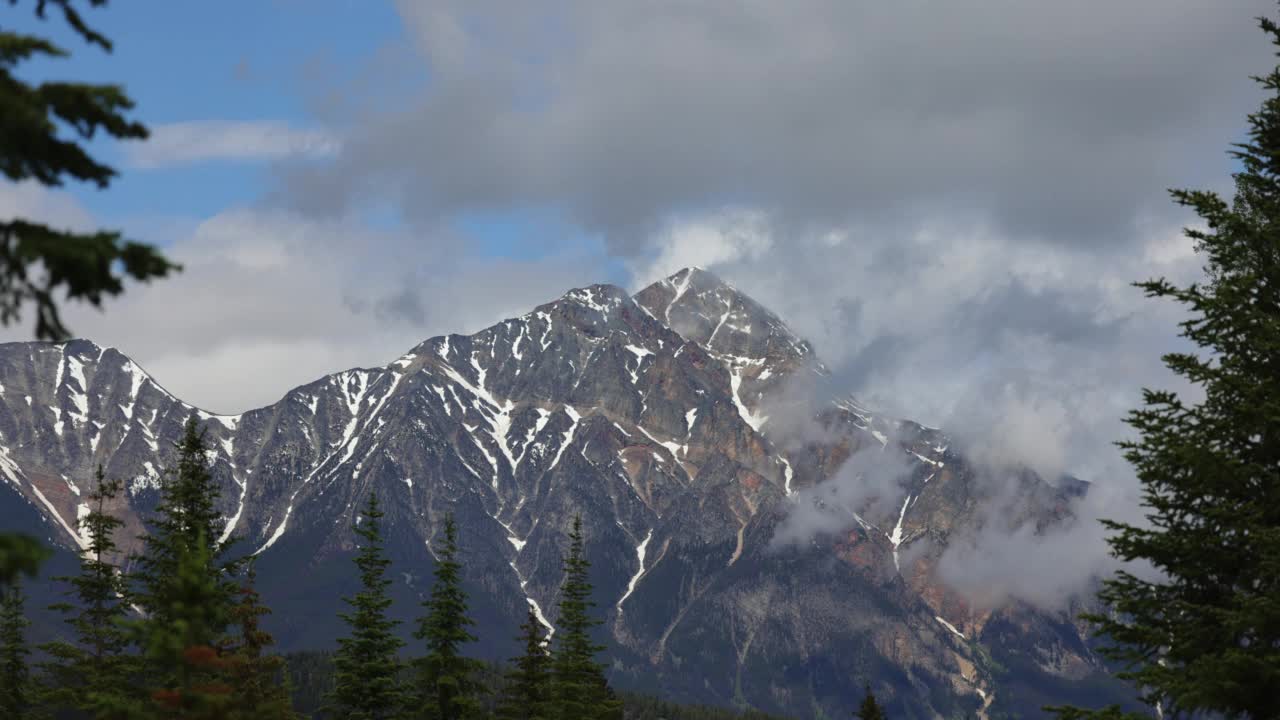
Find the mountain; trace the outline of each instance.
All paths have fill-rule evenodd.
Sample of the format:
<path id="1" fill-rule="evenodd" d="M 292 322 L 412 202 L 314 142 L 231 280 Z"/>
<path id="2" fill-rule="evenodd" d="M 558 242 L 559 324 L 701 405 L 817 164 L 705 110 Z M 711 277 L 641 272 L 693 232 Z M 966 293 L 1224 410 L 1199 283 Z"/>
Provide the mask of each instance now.
<path id="1" fill-rule="evenodd" d="M 530 605 L 551 628 L 570 518 L 582 513 L 613 683 L 686 701 L 744 705 L 797 715 L 848 716 L 870 682 L 896 718 L 1037 711 L 1041 703 L 1112 693 L 1072 611 L 1048 612 L 1015 602 L 980 610 L 941 581 L 936 567 L 948 543 L 980 531 L 991 494 L 942 431 L 880 416 L 847 397 L 811 401 L 827 373 L 811 347 L 772 312 L 708 272 L 688 268 L 633 295 L 613 285 L 588 286 L 474 334 L 430 338 L 387 366 L 339 372 L 290 391 L 272 405 L 232 416 L 209 414 L 180 401 L 124 354 L 80 339 L 63 344 L 17 343 L 0 346 L 0 510 L 7 528 L 29 524 L 72 553 L 86 484 L 97 464 L 129 483 L 116 511 L 127 520 L 126 536 L 140 534 L 184 421 L 195 412 L 210 439 L 212 472 L 222 487 L 227 536 L 257 555 L 263 593 L 275 610 L 273 631 L 289 650 L 333 646 L 341 595 L 353 591 L 354 510 L 372 490 L 384 501 L 398 616 L 412 618 L 426 592 L 445 513 L 457 517 L 469 588 L 482 639 L 475 652 L 496 659 L 514 654 L 516 627 Z M 1044 527 L 1065 519 L 1085 484 L 1045 481 L 1025 472 L 1018 477 L 1014 519 Z M 884 489 L 849 504 L 824 490 L 847 485 L 857 465 L 894 468 Z M 820 532 L 795 532 L 809 517 L 819 518 Z"/>

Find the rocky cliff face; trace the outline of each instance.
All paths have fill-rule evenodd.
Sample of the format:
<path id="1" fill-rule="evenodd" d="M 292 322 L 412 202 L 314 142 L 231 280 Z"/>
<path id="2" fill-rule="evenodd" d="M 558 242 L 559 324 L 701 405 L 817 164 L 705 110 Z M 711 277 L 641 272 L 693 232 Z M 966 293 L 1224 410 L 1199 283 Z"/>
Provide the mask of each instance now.
<path id="1" fill-rule="evenodd" d="M 183 422 L 194 412 L 205 422 L 213 471 L 222 486 L 227 535 L 256 554 L 279 637 L 288 648 L 325 647 L 337 636 L 338 596 L 351 591 L 354 510 L 372 490 L 385 501 L 399 616 L 411 618 L 430 583 L 433 544 L 449 511 L 459 520 L 468 584 L 483 638 L 477 652 L 496 658 L 515 652 L 511 638 L 528 605 L 553 629 L 565 532 L 574 513 L 583 515 L 614 683 L 703 702 L 738 703 L 801 715 L 847 716 L 869 682 L 902 718 L 1019 710 L 1018 702 L 1069 699 L 1099 667 L 1070 616 L 1014 606 L 977 610 L 939 580 L 935 565 L 952 538 L 978 531 L 984 497 L 974 471 L 940 431 L 878 416 L 847 398 L 797 410 L 788 388 L 826 373 L 809 346 L 768 310 L 706 272 L 691 268 L 631 295 L 608 284 L 583 288 L 475 334 L 430 338 L 385 367 L 347 370 L 291 390 L 277 403 L 236 416 L 210 415 L 181 402 L 120 352 L 83 341 L 0 345 L 0 518 L 38 510 L 51 540 L 74 551 L 82 494 L 96 464 L 130 482 L 117 510 L 128 520 L 128 537 L 140 532 Z M 851 503 L 824 493 L 853 458 L 873 455 L 893 464 L 890 484 Z M 1083 486 L 1047 484 L 1027 475 L 1017 512 L 1042 525 L 1063 516 Z M 824 519 L 824 531 L 779 542 L 801 510 Z M 803 416 L 812 432 L 790 432 L 792 416 Z"/>

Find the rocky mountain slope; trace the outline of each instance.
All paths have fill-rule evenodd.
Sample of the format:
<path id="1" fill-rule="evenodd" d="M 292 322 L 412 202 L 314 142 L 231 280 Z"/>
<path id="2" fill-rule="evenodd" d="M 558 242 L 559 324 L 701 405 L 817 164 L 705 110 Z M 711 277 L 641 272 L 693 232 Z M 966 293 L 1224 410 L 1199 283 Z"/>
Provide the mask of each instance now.
<path id="1" fill-rule="evenodd" d="M 614 683 L 693 701 L 742 704 L 804 716 L 846 717 L 870 682 L 899 718 L 1033 711 L 1040 704 L 1098 692 L 1096 659 L 1071 616 L 1014 604 L 978 610 L 939 579 L 936 566 L 948 543 L 980 529 L 986 493 L 974 470 L 940 431 L 879 416 L 848 398 L 813 405 L 797 390 L 826 375 L 812 348 L 771 312 L 709 273 L 690 268 L 632 295 L 609 284 L 583 288 L 470 336 L 430 338 L 385 367 L 343 371 L 291 390 L 273 405 L 234 416 L 209 415 L 180 401 L 122 353 L 86 341 L 0 345 L 0 515 L 8 528 L 43 522 L 47 538 L 74 552 L 85 486 L 96 464 L 130 482 L 119 508 L 131 537 L 140 532 L 182 424 L 194 412 L 205 422 L 215 476 L 222 485 L 227 536 L 257 555 L 278 638 L 289 648 L 329 647 L 337 635 L 338 596 L 352 590 L 353 512 L 365 494 L 376 490 L 385 501 L 399 616 L 412 617 L 429 584 L 433 546 L 448 511 L 459 519 L 469 588 L 483 639 L 476 652 L 498 659 L 514 653 L 513 635 L 528 605 L 553 629 L 561 558 L 570 517 L 583 514 Z M 1066 515 L 1083 484 L 1047 483 L 1024 473 L 1014 514 L 1019 521 L 1048 525 Z M 835 496 L 824 488 L 853 486 L 878 467 L 892 468 L 879 491 Z M 821 532 L 795 532 L 809 516 L 821 519 Z"/>

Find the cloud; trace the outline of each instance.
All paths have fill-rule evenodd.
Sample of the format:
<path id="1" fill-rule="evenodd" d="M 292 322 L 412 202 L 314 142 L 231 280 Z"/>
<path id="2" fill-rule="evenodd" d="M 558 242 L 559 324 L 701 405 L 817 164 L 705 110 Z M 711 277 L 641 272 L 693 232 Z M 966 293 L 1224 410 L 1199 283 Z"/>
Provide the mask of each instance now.
<path id="1" fill-rule="evenodd" d="M 1183 388 L 1162 368 L 1160 355 L 1183 346 L 1176 337 L 1180 309 L 1170 303 L 1145 299 L 1131 282 L 1159 274 L 1184 283 L 1199 277 L 1200 267 L 1175 221 L 1147 226 L 1143 238 L 1110 250 L 1024 241 L 982 226 L 924 217 L 913 223 L 795 228 L 768 218 L 757 225 L 770 229 L 750 253 L 708 266 L 780 314 L 798 333 L 812 341 L 834 377 L 819 390 L 851 392 L 883 412 L 962 434 L 966 428 L 991 436 L 982 452 L 991 457 L 1018 458 L 1053 476 L 1050 466 L 1101 479 L 1122 464 L 1110 443 L 1124 433 L 1121 417 L 1139 402 L 1143 385 Z M 1024 449 L 994 447 L 994 438 Z M 652 274 L 647 266 L 636 267 L 636 278 Z M 1017 424 L 1021 432 L 998 432 Z"/>
<path id="2" fill-rule="evenodd" d="M 631 263 L 633 284 L 644 285 L 669 276 L 686 267 L 704 267 L 759 258 L 773 246 L 773 238 L 769 226 L 769 217 L 761 211 L 745 208 L 728 208 L 711 213 L 670 220 L 652 238 L 657 257 Z"/>
<path id="3" fill-rule="evenodd" d="M 336 137 L 323 130 L 298 129 L 282 123 L 270 121 L 236 122 L 227 121 L 194 121 L 155 125 L 150 128 L 150 135 L 146 141 L 124 145 L 128 166 L 139 169 L 155 169 L 217 161 L 243 161 L 276 160 L 293 157 L 319 158 L 336 154 L 342 145 Z"/>
<path id="4" fill-rule="evenodd" d="M 857 525 L 860 517 L 878 518 L 887 515 L 900 504 L 904 496 L 902 484 L 911 471 L 902 454 L 883 452 L 877 447 L 854 454 L 840 468 L 834 477 L 819 485 L 802 489 L 795 496 L 794 503 L 784 519 L 775 530 L 771 543 L 773 548 L 804 544 L 823 536 L 842 532 Z"/>
<path id="5" fill-rule="evenodd" d="M 394 104 L 365 104 L 369 83 L 323 88 L 328 120 L 350 133 L 332 161 L 294 168 L 284 176 L 294 203 L 317 212 L 375 198 L 393 198 L 407 216 L 425 221 L 455 213 L 518 206 L 557 206 L 626 256 L 652 250 L 652 233 L 674 214 L 729 204 L 758 207 L 791 223 L 882 222 L 944 212 L 957 219 L 982 221 L 1001 233 L 1105 247 L 1131 235 L 1135 209 L 1164 213 L 1166 185 L 1201 182 L 1226 170 L 1225 144 L 1238 136 L 1259 93 L 1247 76 L 1269 66 L 1269 47 L 1251 18 L 1272 8 L 1265 0 L 1250 0 L 1228 11 L 1207 0 L 1137 0 L 1120 6 L 1102 0 L 1052 5 L 1003 0 L 937 7 L 920 2 L 876 3 L 812 0 L 796 3 L 632 3 L 621 0 L 564 0 L 526 10 L 490 0 L 399 4 L 415 55 L 405 60 L 428 79 Z"/>
<path id="6" fill-rule="evenodd" d="M 102 315 L 78 314 L 69 318 L 77 332 L 122 349 L 140 362 L 174 393 L 206 409 L 235 412 L 273 402 L 293 387 L 346 367 L 384 365 L 427 337 L 450 332 L 473 332 L 505 317 L 517 315 L 591 279 L 590 263 L 562 258 L 526 261 L 483 261 L 430 254 L 432 238 L 375 232 L 355 224 L 320 223 L 288 213 L 241 209 L 211 217 L 172 249 L 172 256 L 187 269 L 172 281 L 134 289 Z"/>
<path id="7" fill-rule="evenodd" d="M 55 228 L 82 232 L 91 230 L 94 226 L 91 216 L 77 201 L 68 194 L 51 190 L 35 181 L 25 181 L 18 183 L 8 183 L 0 187 L 0 221 L 8 221 L 19 218 L 43 222 Z"/>
<path id="8" fill-rule="evenodd" d="M 559 296 L 567 288 L 592 283 L 600 273 L 596 257 L 559 256 L 523 261 L 478 259 L 432 249 L 461 242 L 442 227 L 431 233 L 379 232 L 353 220 L 319 221 L 277 209 L 232 208 L 199 222 L 167 246 L 166 253 L 185 267 L 180 275 L 147 285 L 132 284 L 120 298 L 107 301 L 103 313 L 78 305 L 66 305 L 63 317 L 77 335 L 117 348 L 134 359 L 175 395 L 206 410 L 233 413 L 272 403 L 292 388 L 349 367 L 385 365 L 427 337 L 450 332 L 472 332 Z M 91 226 L 94 220 L 67 194 L 45 190 L 13 192 L 13 185 L 0 189 L 0 209 L 16 207 L 29 217 L 74 216 Z M 0 329 L 2 340 L 30 340 L 30 327 L 22 324 Z"/>
<path id="9" fill-rule="evenodd" d="M 966 597 L 977 608 L 992 608 L 1014 599 L 1051 611 L 1068 610 L 1070 603 L 1095 589 L 1097 580 L 1113 573 L 1123 565 L 1109 553 L 1108 532 L 1100 521 L 1101 517 L 1140 525 L 1144 523 L 1133 487 L 1107 485 L 1091 488 L 1090 493 L 1071 504 L 1075 516 L 1060 524 L 1038 529 L 1033 522 L 1010 523 L 1017 497 L 1010 482 L 982 505 L 982 525 L 974 536 L 952 535 L 937 564 L 938 579 Z M 1131 563 L 1124 566 L 1125 570 L 1150 579 L 1158 577 L 1146 563 Z M 999 479 L 987 478 L 986 485 L 989 490 Z"/>
<path id="10" fill-rule="evenodd" d="M 1045 532 L 998 522 L 998 512 L 974 538 L 959 538 L 943 557 L 943 578 L 980 604 L 1014 597 L 1049 608 L 1089 589 L 1097 575 L 1114 568 L 1098 517 L 1142 523 L 1136 479 L 1113 443 L 1132 434 L 1122 419 L 1141 402 L 1142 387 L 1171 388 L 1195 399 L 1195 392 L 1161 366 L 1162 353 L 1187 348 L 1176 336 L 1181 309 L 1172 303 L 1146 299 L 1130 282 L 1155 275 L 1183 283 L 1200 278 L 1200 262 L 1176 221 L 1146 223 L 1130 245 L 1109 249 L 1022 240 L 981 224 L 949 223 L 946 217 L 922 217 L 915 222 L 797 227 L 766 215 L 753 225 L 764 230 L 750 252 L 724 253 L 708 267 L 780 314 L 801 335 L 811 339 L 833 376 L 793 387 L 770 408 L 770 434 L 788 445 L 813 439 L 816 427 L 806 421 L 806 410 L 838 393 L 850 392 L 882 413 L 941 428 L 979 473 L 978 487 L 999 496 L 1001 479 L 1013 469 L 1029 468 L 1050 481 L 1068 473 L 1095 483 L 1086 500 L 1076 504 L 1077 521 Z M 854 510 L 874 524 L 893 516 L 903 496 L 894 473 L 860 473 L 858 465 L 804 494 L 777 533 L 777 542 L 799 542 L 852 527 Z M 707 220 L 687 219 L 695 227 L 715 226 L 718 212 Z M 880 498 L 888 507 L 858 505 L 868 497 Z M 652 270 L 639 263 L 635 276 L 648 277 Z M 686 236 L 677 227 L 668 236 Z"/>

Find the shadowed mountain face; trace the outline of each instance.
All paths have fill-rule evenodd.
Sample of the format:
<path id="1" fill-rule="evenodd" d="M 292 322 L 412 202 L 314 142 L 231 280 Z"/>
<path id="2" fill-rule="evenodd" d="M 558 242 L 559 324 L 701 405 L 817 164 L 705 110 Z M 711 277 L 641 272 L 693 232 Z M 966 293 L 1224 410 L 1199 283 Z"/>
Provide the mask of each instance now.
<path id="1" fill-rule="evenodd" d="M 989 494 L 942 432 L 878 416 L 850 399 L 811 400 L 826 373 L 809 346 L 771 312 L 707 272 L 690 268 L 632 295 L 614 286 L 589 286 L 472 335 L 432 338 L 385 367 L 347 370 L 291 390 L 276 404 L 234 416 L 213 416 L 182 403 L 121 353 L 83 341 L 0 345 L 0 516 L 8 528 L 43 517 L 46 537 L 73 552 L 79 542 L 76 523 L 94 466 L 130 481 L 117 510 L 128 522 L 123 541 L 140 533 L 182 425 L 193 412 L 204 420 L 214 475 L 222 485 L 227 535 L 255 554 L 278 639 L 289 649 L 330 647 L 339 633 L 340 596 L 353 591 L 354 510 L 369 491 L 384 501 L 399 618 L 412 618 L 430 585 L 433 549 L 447 512 L 458 518 L 467 583 L 482 639 L 475 652 L 496 659 L 514 654 L 516 629 L 529 605 L 554 629 L 561 556 L 572 516 L 582 513 L 613 683 L 692 701 L 742 704 L 800 715 L 847 716 L 870 682 L 899 718 L 1039 709 L 1040 704 L 1111 692 L 1096 685 L 1097 662 L 1069 612 L 1049 613 L 1018 605 L 977 610 L 938 580 L 937 563 L 948 543 L 978 531 Z M 1024 473 L 1010 517 L 1044 527 L 1066 517 L 1083 484 L 1052 486 Z M 859 487 L 861 473 L 882 475 L 852 501 L 825 492 L 835 485 Z"/>

